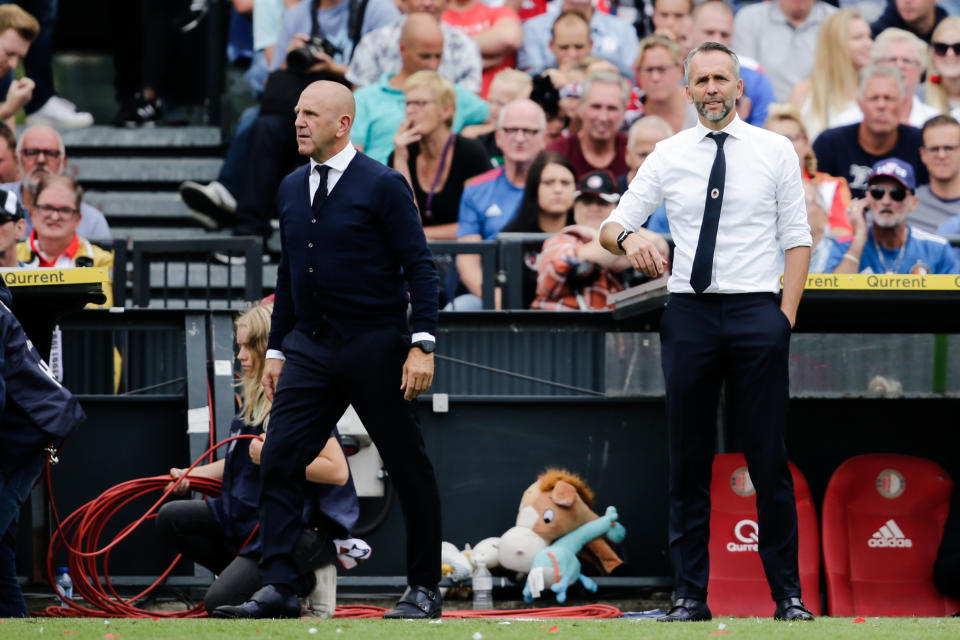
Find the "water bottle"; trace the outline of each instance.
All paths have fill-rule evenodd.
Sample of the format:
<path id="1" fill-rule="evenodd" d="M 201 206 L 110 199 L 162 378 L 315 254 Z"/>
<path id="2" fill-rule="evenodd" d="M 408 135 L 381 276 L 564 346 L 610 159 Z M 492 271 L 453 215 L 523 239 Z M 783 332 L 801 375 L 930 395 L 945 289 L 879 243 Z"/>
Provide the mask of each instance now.
<path id="1" fill-rule="evenodd" d="M 58 574 L 56 580 L 56 589 L 58 594 L 59 606 L 69 606 L 64 601 L 72 599 L 73 593 L 73 583 L 69 573 L 68 567 L 64 566 L 58 568 Z"/>
<path id="2" fill-rule="evenodd" d="M 484 561 L 478 561 L 476 570 L 473 576 L 472 582 L 473 590 L 473 610 L 488 610 L 493 609 L 492 591 L 493 583 L 492 576 Z"/>

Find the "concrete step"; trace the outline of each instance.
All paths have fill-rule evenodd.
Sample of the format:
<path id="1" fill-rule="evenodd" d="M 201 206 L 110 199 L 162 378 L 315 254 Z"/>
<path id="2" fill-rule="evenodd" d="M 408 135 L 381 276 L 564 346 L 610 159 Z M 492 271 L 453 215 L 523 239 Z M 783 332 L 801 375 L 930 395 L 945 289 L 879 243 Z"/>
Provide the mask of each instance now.
<path id="1" fill-rule="evenodd" d="M 87 128 L 63 130 L 60 132 L 69 155 L 74 156 L 82 154 L 84 150 L 122 150 L 157 149 L 161 150 L 176 149 L 208 149 L 218 156 L 223 143 L 220 128 L 212 126 L 200 126 L 123 128 L 101 125 L 95 125 Z M 18 134 L 22 132 L 23 127 L 18 127 Z"/>
<path id="2" fill-rule="evenodd" d="M 140 240 L 189 240 L 209 238 L 219 238 L 232 237 L 231 232 L 227 230 L 209 231 L 201 227 L 187 225 L 192 224 L 192 220 L 188 223 L 184 222 L 182 226 L 176 226 L 171 222 L 164 226 L 130 226 L 122 224 L 111 224 L 111 234 L 113 238 L 125 238 L 136 242 Z"/>
<path id="3" fill-rule="evenodd" d="M 168 183 L 172 189 L 187 179 L 207 183 L 217 178 L 222 161 L 218 158 L 161 158 L 139 157 L 108 157 L 87 157 L 71 158 L 68 169 L 83 185 L 88 186 L 98 183 L 131 185 L 137 183 Z"/>
<path id="4" fill-rule="evenodd" d="M 84 196 L 84 201 L 100 209 L 111 222 L 117 220 L 121 222 L 128 218 L 155 218 L 161 223 L 166 220 L 179 221 L 189 220 L 188 209 L 176 191 L 163 192 L 143 191 L 111 191 L 87 190 Z"/>

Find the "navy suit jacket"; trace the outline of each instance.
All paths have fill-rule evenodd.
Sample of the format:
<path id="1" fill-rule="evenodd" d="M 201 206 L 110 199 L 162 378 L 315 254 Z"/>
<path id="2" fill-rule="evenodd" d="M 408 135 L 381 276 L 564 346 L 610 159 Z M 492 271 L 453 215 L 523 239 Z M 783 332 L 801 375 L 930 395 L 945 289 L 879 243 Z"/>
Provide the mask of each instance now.
<path id="1" fill-rule="evenodd" d="M 309 198 L 309 163 L 284 177 L 277 198 L 282 248 L 268 348 L 282 350 L 283 339 L 295 326 L 306 330 L 328 322 L 344 336 L 394 326 L 404 331 L 436 333 L 438 305 L 438 279 L 434 259 L 428 247 L 410 187 L 400 173 L 358 152 L 328 195 L 318 214 L 314 214 Z M 408 328 L 406 317 L 408 304 L 413 307 Z"/>

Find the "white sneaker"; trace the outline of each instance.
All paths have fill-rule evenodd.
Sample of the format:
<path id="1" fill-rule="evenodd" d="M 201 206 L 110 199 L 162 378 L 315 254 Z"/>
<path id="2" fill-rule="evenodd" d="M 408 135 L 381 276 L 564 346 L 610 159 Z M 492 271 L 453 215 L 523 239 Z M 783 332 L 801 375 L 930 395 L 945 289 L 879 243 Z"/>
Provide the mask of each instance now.
<path id="1" fill-rule="evenodd" d="M 191 215 L 206 227 L 214 230 L 222 226 L 229 226 L 235 222 L 234 215 L 237 205 L 235 198 L 226 187 L 217 181 L 213 181 L 206 185 L 191 181 L 187 181 L 180 184 L 179 191 L 182 199 L 191 211 Z M 193 213 L 203 214 L 198 216 Z"/>
<path id="2" fill-rule="evenodd" d="M 52 95 L 42 107 L 33 113 L 26 116 L 25 122 L 28 126 L 39 125 L 45 125 L 57 128 L 80 128 L 90 126 L 94 123 L 94 117 L 88 112 L 79 112 L 73 103 L 59 96 Z"/>
<path id="3" fill-rule="evenodd" d="M 315 570 L 316 586 L 308 597 L 309 608 L 313 615 L 322 618 L 332 618 L 336 608 L 336 597 L 337 573 L 335 564 L 329 564 Z"/>

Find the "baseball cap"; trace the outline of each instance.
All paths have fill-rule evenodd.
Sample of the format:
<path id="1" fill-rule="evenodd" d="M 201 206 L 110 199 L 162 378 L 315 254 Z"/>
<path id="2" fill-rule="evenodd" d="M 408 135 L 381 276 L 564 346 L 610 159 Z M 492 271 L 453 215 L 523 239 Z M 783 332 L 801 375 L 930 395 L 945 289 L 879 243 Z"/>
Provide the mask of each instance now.
<path id="1" fill-rule="evenodd" d="M 612 175 L 607 170 L 598 170 L 587 174 L 580 180 L 575 196 L 577 198 L 588 195 L 594 195 L 609 203 L 614 204 L 618 203 L 620 197 L 618 191 L 616 183 Z"/>
<path id="2" fill-rule="evenodd" d="M 910 164 L 898 158 L 892 157 L 877 162 L 873 166 L 870 175 L 867 180 L 868 184 L 876 178 L 881 177 L 889 177 L 899 182 L 911 192 L 915 191 L 916 186 L 914 169 Z"/>
<path id="3" fill-rule="evenodd" d="M 6 190 L 0 190 L 0 220 L 3 223 L 19 220 L 25 218 L 25 211 L 19 200 L 18 196 L 14 192 Z"/>

